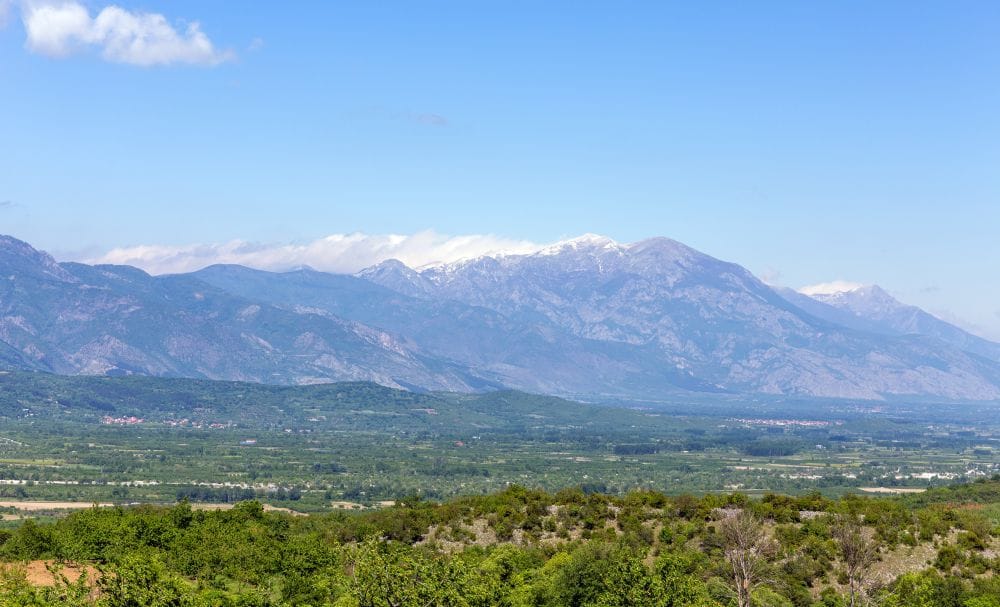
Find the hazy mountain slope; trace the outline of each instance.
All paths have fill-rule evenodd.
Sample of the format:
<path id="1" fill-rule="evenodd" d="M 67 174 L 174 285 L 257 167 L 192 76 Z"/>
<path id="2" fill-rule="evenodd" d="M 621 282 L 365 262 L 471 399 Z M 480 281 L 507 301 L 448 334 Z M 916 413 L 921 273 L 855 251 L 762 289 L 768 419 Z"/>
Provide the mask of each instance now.
<path id="1" fill-rule="evenodd" d="M 903 304 L 877 285 L 869 285 L 833 293 L 811 295 L 813 300 L 867 323 L 871 324 L 888 333 L 922 335 L 938 339 L 957 348 L 995 360 L 1000 362 L 1000 344 L 986 340 L 938 318 L 915 306 Z"/>
<path id="2" fill-rule="evenodd" d="M 873 320 L 859 316 L 847 310 L 835 307 L 787 287 L 772 287 L 778 294 L 795 306 L 817 318 L 833 324 L 863 332 L 895 336 L 904 334 L 891 327 Z"/>
<path id="3" fill-rule="evenodd" d="M 324 313 L 290 311 L 239 298 L 189 276 L 152 277 L 135 268 L 57 263 L 26 245 L 7 239 L 0 247 L 0 340 L 7 346 L 0 352 L 0 360 L 21 356 L 23 363 L 14 366 L 65 373 L 106 374 L 132 373 L 285 383 L 362 379 L 390 385 L 409 385 L 440 389 L 469 389 L 467 372 L 427 357 L 383 332 Z"/>
<path id="4" fill-rule="evenodd" d="M 874 398 L 890 395 L 914 395 L 953 399 L 1000 399 L 1000 364 L 927 335 L 898 335 L 881 323 L 817 302 L 796 306 L 736 264 L 724 262 L 665 238 L 624 245 L 589 235 L 528 255 L 500 255 L 416 270 L 389 261 L 351 277 L 306 270 L 273 274 L 236 266 L 215 266 L 194 274 L 154 277 L 134 268 L 60 263 L 13 238 L 0 240 L 0 368 L 44 370 L 68 374 L 140 374 L 241 380 L 285 384 L 343 380 L 368 380 L 395 387 L 467 391 L 507 387 L 552 394 L 654 399 L 684 390 Z"/>
<path id="5" fill-rule="evenodd" d="M 359 278 L 304 270 L 281 273 L 266 272 L 238 266 L 213 266 L 195 273 L 199 279 L 240 296 L 294 309 L 304 307 L 323 310 L 341 317 L 376 326 L 419 346 L 422 351 L 468 366 L 498 385 L 551 393 L 629 394 L 650 396 L 679 388 L 712 389 L 694 378 L 662 363 L 656 351 L 576 336 L 542 318 L 513 320 L 496 311 L 443 298 L 435 298 L 425 290 L 418 299 Z M 413 272 L 398 262 L 386 262 L 393 271 Z"/>

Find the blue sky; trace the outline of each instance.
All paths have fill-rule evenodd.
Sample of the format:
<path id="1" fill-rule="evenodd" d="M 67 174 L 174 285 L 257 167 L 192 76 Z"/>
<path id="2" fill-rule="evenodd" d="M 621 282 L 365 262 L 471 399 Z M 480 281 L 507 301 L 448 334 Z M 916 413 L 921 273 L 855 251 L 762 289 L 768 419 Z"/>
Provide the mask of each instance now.
<path id="1" fill-rule="evenodd" d="M 0 35 L 0 229 L 65 258 L 93 258 L 115 247 L 212 243 L 309 243 L 333 233 L 475 235 L 541 243 L 592 231 L 626 242 L 656 235 L 670 236 L 718 257 L 739 262 L 770 281 L 795 287 L 838 279 L 881 284 L 901 298 L 1000 339 L 1000 4 L 993 2 L 757 2 L 753 3 L 321 2 L 292 4 L 121 0 L 119 12 L 104 13 L 107 3 L 0 0 L 7 18 Z M 39 18 L 45 8 L 78 8 L 73 22 Z M 130 43 L 138 30 L 153 41 L 140 49 Z"/>

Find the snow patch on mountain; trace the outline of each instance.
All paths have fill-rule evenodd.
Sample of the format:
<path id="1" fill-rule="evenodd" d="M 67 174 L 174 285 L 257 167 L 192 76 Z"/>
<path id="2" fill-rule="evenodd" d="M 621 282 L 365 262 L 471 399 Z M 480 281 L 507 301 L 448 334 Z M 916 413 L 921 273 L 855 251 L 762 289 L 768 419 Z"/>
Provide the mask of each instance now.
<path id="1" fill-rule="evenodd" d="M 837 280 L 829 282 L 821 283 L 802 287 L 797 290 L 800 293 L 811 297 L 816 296 L 833 295 L 855 291 L 864 287 L 864 284 L 842 280 Z"/>

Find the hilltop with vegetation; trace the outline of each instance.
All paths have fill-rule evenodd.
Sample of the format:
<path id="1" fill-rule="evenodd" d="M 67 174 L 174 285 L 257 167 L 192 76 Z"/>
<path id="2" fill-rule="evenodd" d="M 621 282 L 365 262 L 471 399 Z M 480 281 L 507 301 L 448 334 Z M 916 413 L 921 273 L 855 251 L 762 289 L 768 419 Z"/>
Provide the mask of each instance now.
<path id="1" fill-rule="evenodd" d="M 266 512 L 257 501 L 244 502 L 227 511 L 194 511 L 186 501 L 171 507 L 92 508 L 50 523 L 27 522 L 0 535 L 0 555 L 6 563 L 0 576 L 0 606 L 293 606 L 589 606 L 712 606 L 825 607 L 876 604 L 892 607 L 995 607 L 1000 597 L 1000 478 L 925 492 L 917 498 L 825 498 L 816 492 L 796 498 L 770 494 L 756 500 L 739 493 L 699 497 L 640 491 L 617 497 L 571 489 L 552 494 L 515 486 L 496 494 L 432 503 L 411 497 L 382 510 L 358 514 L 339 513 L 305 516 Z M 47 575 L 28 577 L 42 563 L 48 567 Z"/>

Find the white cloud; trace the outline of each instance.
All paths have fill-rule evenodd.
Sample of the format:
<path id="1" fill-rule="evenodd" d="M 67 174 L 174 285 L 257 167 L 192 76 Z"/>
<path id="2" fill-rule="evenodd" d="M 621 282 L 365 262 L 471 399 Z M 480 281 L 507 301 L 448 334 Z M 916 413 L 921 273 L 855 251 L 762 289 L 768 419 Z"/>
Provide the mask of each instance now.
<path id="1" fill-rule="evenodd" d="M 527 241 L 510 239 L 489 235 L 445 236 L 432 231 L 425 231 L 411 235 L 334 234 L 305 244 L 262 244 L 236 240 L 227 243 L 178 246 L 144 245 L 114 249 L 96 258 L 86 259 L 87 263 L 121 264 L 137 266 L 153 274 L 190 272 L 217 263 L 238 264 L 260 269 L 279 271 L 305 265 L 324 271 L 339 273 L 352 273 L 388 259 L 397 259 L 414 268 L 434 263 L 446 263 L 477 256 L 499 253 L 523 254 L 539 250 L 543 246 Z"/>
<path id="2" fill-rule="evenodd" d="M 76 1 L 26 0 L 20 7 L 27 38 L 26 47 L 33 52 L 53 57 L 62 57 L 92 48 L 98 48 L 103 58 L 109 61 L 140 66 L 166 65 L 180 63 L 198 65 L 216 65 L 234 57 L 232 52 L 217 49 L 201 29 L 197 22 L 190 22 L 179 32 L 162 14 L 133 12 L 114 5 L 105 7 L 93 19 L 85 6 Z"/>
<path id="3" fill-rule="evenodd" d="M 822 295 L 831 295 L 853 291 L 863 287 L 863 284 L 841 280 L 834 281 L 801 287 L 798 292 L 807 296 Z"/>

